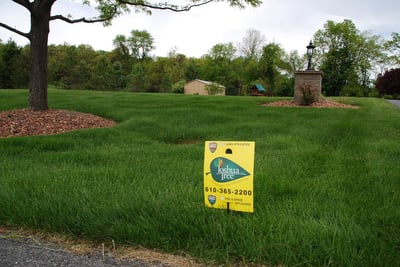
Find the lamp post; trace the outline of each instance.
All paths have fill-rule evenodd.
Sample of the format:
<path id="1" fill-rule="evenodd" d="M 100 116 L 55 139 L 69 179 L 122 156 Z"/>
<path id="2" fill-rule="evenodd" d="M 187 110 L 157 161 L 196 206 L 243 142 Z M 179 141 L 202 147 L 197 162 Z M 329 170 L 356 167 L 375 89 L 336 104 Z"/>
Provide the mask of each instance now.
<path id="1" fill-rule="evenodd" d="M 307 70 L 313 70 L 311 64 L 311 60 L 313 55 L 313 51 L 315 47 L 312 42 L 311 40 L 309 44 L 306 48 L 307 48 L 307 53 L 308 61 Z"/>
<path id="2" fill-rule="evenodd" d="M 308 105 L 314 102 L 319 102 L 321 98 L 321 94 L 323 71 L 317 71 L 312 68 L 312 57 L 314 54 L 314 50 L 315 46 L 313 44 L 311 40 L 307 47 L 306 45 L 307 50 L 306 54 L 308 58 L 308 62 L 307 69 L 303 71 L 296 71 L 295 74 L 294 97 L 294 102 L 299 105 Z"/>

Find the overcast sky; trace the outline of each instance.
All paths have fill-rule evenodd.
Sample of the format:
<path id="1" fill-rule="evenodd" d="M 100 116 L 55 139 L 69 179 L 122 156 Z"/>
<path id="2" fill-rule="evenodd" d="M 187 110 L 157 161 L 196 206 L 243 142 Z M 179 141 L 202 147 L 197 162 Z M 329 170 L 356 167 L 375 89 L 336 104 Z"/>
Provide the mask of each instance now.
<path id="1" fill-rule="evenodd" d="M 151 55 L 166 56 L 171 49 L 176 48 L 178 52 L 190 57 L 200 57 L 208 52 L 215 44 L 232 42 L 235 46 L 241 42 L 248 29 L 255 29 L 265 36 L 267 43 L 272 42 L 278 43 L 288 52 L 292 50 L 298 50 L 301 54 L 305 52 L 306 46 L 317 30 L 322 29 L 325 23 L 330 20 L 341 22 L 345 19 L 351 19 L 360 31 L 369 31 L 384 38 L 389 40 L 391 32 L 400 32 L 400 0 L 337 0 L 333 1 L 313 0 L 264 0 L 262 5 L 258 8 L 248 7 L 244 9 L 232 8 L 226 3 L 212 3 L 193 9 L 189 12 L 177 13 L 166 11 L 154 11 L 151 16 L 135 13 L 126 14 L 114 21 L 112 27 L 104 27 L 100 24 L 70 24 L 60 21 L 52 21 L 50 27 L 49 44 L 60 44 L 67 43 L 71 45 L 87 44 L 92 46 L 95 50 L 105 50 L 110 51 L 114 48 L 112 42 L 119 33 L 129 37 L 132 30 L 147 30 L 154 38 L 156 48 Z M 29 31 L 29 13 L 24 9 L 10 0 L 0 0 L 0 21 L 25 32 Z M 70 14 L 77 18 L 81 16 L 91 17 L 95 14 L 91 7 L 83 6 L 81 0 L 58 0 L 53 7 L 52 15 L 61 14 Z M 0 27 L 0 39 L 5 43 L 10 37 L 20 45 L 24 45 L 28 43 L 26 39 Z"/>

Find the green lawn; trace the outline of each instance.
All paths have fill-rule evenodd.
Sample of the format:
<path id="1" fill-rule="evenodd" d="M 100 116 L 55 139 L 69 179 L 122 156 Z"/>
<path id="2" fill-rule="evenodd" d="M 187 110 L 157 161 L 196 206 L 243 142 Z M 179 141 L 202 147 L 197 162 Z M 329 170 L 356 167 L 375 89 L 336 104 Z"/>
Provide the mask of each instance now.
<path id="1" fill-rule="evenodd" d="M 400 110 L 381 99 L 361 98 L 339 98 L 335 100 L 358 105 L 360 109 L 326 109 L 271 107 L 259 106 L 261 102 L 278 100 L 275 98 L 251 97 L 215 97 L 134 93 L 49 90 L 50 108 L 73 110 L 101 115 L 120 122 L 113 128 L 83 130 L 52 136 L 22 137 L 0 139 L 0 224 L 64 233 L 97 241 L 122 243 L 160 249 L 167 252 L 185 252 L 207 263 L 254 263 L 270 265 L 307 266 L 400 266 Z M 222 210 L 206 208 L 203 203 L 203 168 L 204 144 L 206 140 L 256 141 L 254 173 L 254 213 L 228 213 Z M 27 90 L 0 90 L 0 110 L 26 108 Z"/>

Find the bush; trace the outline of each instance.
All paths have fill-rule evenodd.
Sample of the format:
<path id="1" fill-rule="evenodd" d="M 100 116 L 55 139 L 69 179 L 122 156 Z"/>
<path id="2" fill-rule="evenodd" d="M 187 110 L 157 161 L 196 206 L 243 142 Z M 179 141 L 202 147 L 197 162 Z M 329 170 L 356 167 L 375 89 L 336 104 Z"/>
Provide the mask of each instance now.
<path id="1" fill-rule="evenodd" d="M 220 94 L 224 92 L 224 87 L 218 84 L 213 82 L 213 83 L 210 84 L 205 87 L 206 90 L 208 91 L 209 95 L 216 95 Z"/>
<path id="2" fill-rule="evenodd" d="M 398 94 L 399 96 L 400 94 L 400 68 L 396 68 L 398 69 L 392 69 L 388 71 L 385 72 L 383 76 L 379 76 L 375 85 L 380 95 L 390 95 L 394 97 L 392 98 L 396 98 Z"/>
<path id="3" fill-rule="evenodd" d="M 379 97 L 379 92 L 375 89 L 377 88 L 375 88 L 371 89 L 371 90 L 368 94 L 367 96 L 370 97 Z"/>
<path id="4" fill-rule="evenodd" d="M 345 85 L 341 91 L 340 94 L 340 96 L 358 97 L 360 97 L 364 96 L 363 90 L 362 86 L 358 85 Z"/>
<path id="5" fill-rule="evenodd" d="M 181 80 L 177 82 L 172 85 L 172 92 L 175 93 L 183 94 L 184 92 L 184 86 L 186 82 L 185 80 Z"/>
<path id="6" fill-rule="evenodd" d="M 388 94 L 384 94 L 383 97 L 385 99 L 389 99 L 390 100 L 395 98 L 393 96 Z"/>
<path id="7" fill-rule="evenodd" d="M 302 97 L 300 105 L 301 104 L 302 105 L 308 106 L 312 104 L 317 101 L 315 94 L 316 89 L 314 88 L 309 84 L 306 84 L 301 87 L 301 90 Z"/>

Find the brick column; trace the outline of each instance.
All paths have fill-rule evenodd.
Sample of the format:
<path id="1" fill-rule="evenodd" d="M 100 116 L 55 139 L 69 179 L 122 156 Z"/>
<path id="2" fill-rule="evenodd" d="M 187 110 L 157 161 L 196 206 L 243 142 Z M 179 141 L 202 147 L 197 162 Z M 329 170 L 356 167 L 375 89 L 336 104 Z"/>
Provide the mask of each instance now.
<path id="1" fill-rule="evenodd" d="M 305 71 L 296 71 L 295 74 L 294 102 L 297 104 L 304 105 L 306 100 L 302 98 L 304 98 L 305 94 L 309 94 L 309 97 L 313 99 L 313 102 L 319 102 L 321 93 L 322 82 L 323 72 L 311 70 Z"/>

